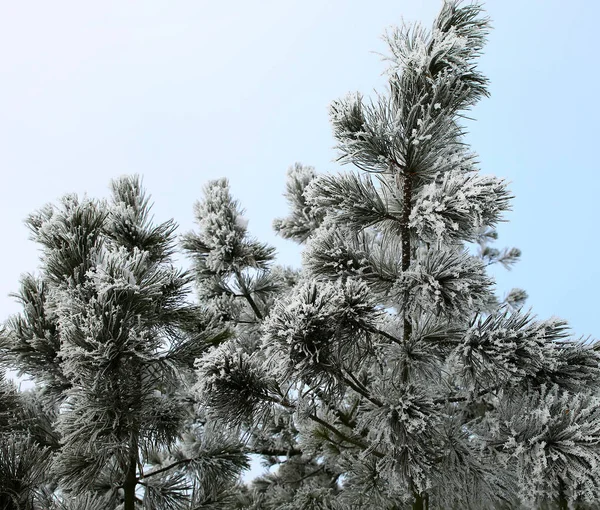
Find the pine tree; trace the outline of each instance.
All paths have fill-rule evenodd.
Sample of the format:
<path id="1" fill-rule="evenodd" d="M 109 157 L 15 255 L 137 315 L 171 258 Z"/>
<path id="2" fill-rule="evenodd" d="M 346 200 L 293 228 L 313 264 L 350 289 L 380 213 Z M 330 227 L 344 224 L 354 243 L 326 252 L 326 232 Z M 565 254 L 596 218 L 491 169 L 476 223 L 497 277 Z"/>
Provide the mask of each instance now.
<path id="1" fill-rule="evenodd" d="M 186 301 L 191 276 L 173 266 L 175 224 L 171 221 L 155 225 L 150 215 L 150 203 L 137 177 L 125 177 L 113 182 L 111 203 L 68 195 L 58 206 L 48 206 L 26 220 L 34 238 L 42 247 L 40 276 L 25 275 L 18 296 L 24 312 L 8 321 L 8 340 L 3 342 L 4 350 L 20 371 L 34 377 L 47 408 L 55 411 L 54 427 L 61 443 L 52 447 L 52 473 L 58 484 L 48 498 L 57 509 L 140 508 L 184 509 L 202 497 L 207 499 L 231 486 L 247 464 L 237 439 L 198 421 L 189 391 L 194 358 L 228 334 L 214 325 L 203 309 Z"/>
<path id="2" fill-rule="evenodd" d="M 584 341 L 571 338 L 564 320 L 538 320 L 521 309 L 524 291 L 512 291 L 503 303 L 495 298 L 493 281 L 486 271 L 486 264 L 497 262 L 509 265 L 518 258 L 518 250 L 497 251 L 487 244 L 512 199 L 505 181 L 479 173 L 477 157 L 465 144 L 465 113 L 487 94 L 487 80 L 476 67 L 490 25 L 479 5 L 446 1 L 431 30 L 406 26 L 389 31 L 386 38 L 390 50 L 389 89 L 371 102 L 354 93 L 332 104 L 331 119 L 341 162 L 355 165 L 352 172 L 317 177 L 312 169 L 296 166 L 289 175 L 288 195 L 292 203 L 292 215 L 274 225 L 284 236 L 306 243 L 303 261 L 304 271 L 293 290 L 277 298 L 262 326 L 260 352 L 214 351 L 199 361 L 200 393 L 212 414 L 236 424 L 244 420 L 260 428 L 279 412 L 291 416 L 301 451 L 315 459 L 320 474 L 327 473 L 332 483 L 297 495 L 285 508 L 517 508 L 544 505 L 599 504 L 600 487 L 593 474 L 598 462 L 600 435 L 598 354 Z"/>
<path id="3" fill-rule="evenodd" d="M 274 393 L 283 399 L 289 388 L 285 380 L 265 379 L 260 367 L 266 363 L 264 352 L 260 350 L 261 329 L 271 310 L 274 301 L 289 292 L 299 277 L 298 272 L 273 264 L 274 249 L 250 237 L 243 211 L 231 195 L 227 179 L 207 183 L 202 200 L 195 205 L 198 230 L 185 236 L 183 245 L 193 262 L 199 301 L 206 304 L 220 323 L 231 332 L 230 338 L 215 346 L 198 361 L 199 372 L 198 389 L 202 395 L 211 419 L 217 420 L 234 429 L 245 441 L 245 453 L 260 458 L 269 471 L 266 475 L 257 477 L 247 488 L 240 488 L 237 503 L 240 508 L 252 508 L 277 509 L 284 508 L 302 492 L 304 486 L 317 480 L 328 490 L 331 480 L 317 463 L 317 458 L 301 450 L 298 443 L 299 433 L 294 424 L 292 413 L 286 408 L 270 406 L 269 395 Z M 256 427 L 251 417 L 257 414 L 261 415 L 260 426 Z"/>
<path id="4" fill-rule="evenodd" d="M 48 416 L 43 413 L 34 393 L 20 393 L 13 382 L 6 379 L 4 374 L 0 371 L 0 510 L 33 510 L 40 503 L 44 501 L 45 493 L 44 489 L 53 479 L 48 473 L 51 450 L 57 446 L 57 439 L 53 433 Z"/>

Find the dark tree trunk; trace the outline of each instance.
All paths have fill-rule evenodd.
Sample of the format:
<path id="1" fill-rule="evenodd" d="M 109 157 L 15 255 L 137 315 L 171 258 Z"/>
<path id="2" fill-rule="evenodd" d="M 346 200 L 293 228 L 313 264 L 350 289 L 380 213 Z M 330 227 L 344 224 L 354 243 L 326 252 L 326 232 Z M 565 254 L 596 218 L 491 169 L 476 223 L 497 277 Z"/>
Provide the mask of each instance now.
<path id="1" fill-rule="evenodd" d="M 129 455 L 129 461 L 123 486 L 124 492 L 124 510 L 135 510 L 135 503 L 136 497 L 135 493 L 137 484 L 137 472 L 138 451 L 137 438 L 132 438 Z"/>
<path id="2" fill-rule="evenodd" d="M 412 510 L 427 510 L 428 508 L 426 495 L 422 494 L 415 494 L 415 499 L 412 506 Z"/>
<path id="3" fill-rule="evenodd" d="M 403 272 L 408 271 L 411 260 L 411 250 L 410 229 L 409 224 L 412 207 L 412 183 L 411 174 L 402 168 L 398 168 L 397 185 L 401 189 L 403 200 L 401 226 L 400 224 L 401 234 L 402 252 L 401 267 Z M 412 325 L 410 319 L 407 314 L 406 303 L 409 297 L 405 294 L 404 299 L 405 300 L 403 314 L 403 340 L 405 344 L 409 342 L 412 331 Z M 428 510 L 428 501 L 426 493 L 415 493 L 415 499 L 412 506 L 412 510 Z M 409 374 L 405 373 L 402 378 L 407 382 Z"/>
<path id="4" fill-rule="evenodd" d="M 566 487 L 562 479 L 559 479 L 559 488 L 557 502 L 559 510 L 568 510 L 569 506 L 567 498 L 565 492 Z"/>
<path id="5" fill-rule="evenodd" d="M 401 226 L 400 224 L 402 253 L 401 266 L 403 272 L 407 271 L 410 267 L 411 255 L 411 247 L 409 221 L 412 207 L 412 184 L 411 175 L 405 170 L 400 170 L 397 176 L 397 185 L 401 188 L 403 200 Z M 406 314 L 406 309 L 403 313 L 404 317 L 403 324 L 404 333 L 403 334 L 403 339 L 406 344 L 409 340 L 413 329 L 410 321 Z M 408 296 L 404 296 L 406 301 Z"/>

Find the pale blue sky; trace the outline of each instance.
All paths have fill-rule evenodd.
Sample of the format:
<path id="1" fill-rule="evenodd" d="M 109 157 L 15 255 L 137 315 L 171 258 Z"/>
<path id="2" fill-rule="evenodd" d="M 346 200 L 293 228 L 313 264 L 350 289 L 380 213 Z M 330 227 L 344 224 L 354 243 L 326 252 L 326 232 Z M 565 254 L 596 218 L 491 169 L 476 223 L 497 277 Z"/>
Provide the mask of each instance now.
<path id="1" fill-rule="evenodd" d="M 207 179 L 228 176 L 234 193 L 246 208 L 252 234 L 277 246 L 282 264 L 299 265 L 299 250 L 294 244 L 274 237 L 270 222 L 287 211 L 282 194 L 287 166 L 299 161 L 326 172 L 337 169 L 327 111 L 329 102 L 355 89 L 367 94 L 381 85 L 384 66 L 375 52 L 384 51 L 380 36 L 385 28 L 404 19 L 430 23 L 441 4 L 439 0 L 304 1 L 102 1 L 0 1 L 0 165 L 3 177 L 0 189 L 0 209 L 4 240 L 0 255 L 0 309 L 2 318 L 19 308 L 6 294 L 17 289 L 19 274 L 35 269 L 38 255 L 22 222 L 28 213 L 70 191 L 105 197 L 109 180 L 124 173 L 141 173 L 155 201 L 156 219 L 176 218 L 183 232 L 192 228 L 192 207 Z M 600 216 L 597 150 L 598 92 L 597 38 L 600 3 L 592 0 L 490 0 L 485 5 L 495 27 L 480 66 L 490 76 L 492 96 L 475 109 L 469 140 L 480 154 L 483 171 L 510 179 L 516 199 L 508 224 L 502 226 L 500 244 L 520 247 L 524 260 L 511 272 L 498 276 L 502 290 L 521 285 L 530 295 L 529 303 L 540 317 L 555 315 L 568 319 L 577 333 L 600 337 L 600 325 L 596 317 L 599 286 L 597 220 Z"/>

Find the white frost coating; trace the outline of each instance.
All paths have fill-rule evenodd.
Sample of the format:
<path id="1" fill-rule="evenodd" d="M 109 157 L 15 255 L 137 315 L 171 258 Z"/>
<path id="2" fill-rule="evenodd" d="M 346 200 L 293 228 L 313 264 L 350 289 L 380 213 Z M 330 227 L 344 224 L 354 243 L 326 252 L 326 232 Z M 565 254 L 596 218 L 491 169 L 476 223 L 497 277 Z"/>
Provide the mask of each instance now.
<path id="1" fill-rule="evenodd" d="M 288 501 L 270 506 L 295 510 L 302 508 L 302 496 L 311 493 L 311 503 L 324 503 L 321 490 L 335 488 L 331 508 L 385 508 L 414 506 L 416 493 L 424 493 L 431 508 L 511 508 L 548 506 L 560 496 L 572 502 L 581 499 L 596 505 L 600 492 L 594 479 L 600 442 L 599 402 L 587 392 L 598 392 L 598 353 L 571 341 L 562 321 L 537 321 L 521 312 L 509 313 L 495 298 L 492 279 L 485 273 L 486 258 L 468 253 L 465 243 L 480 240 L 508 208 L 510 197 L 504 181 L 479 174 L 476 156 L 465 148 L 462 113 L 486 93 L 486 79 L 476 71 L 475 60 L 484 41 L 487 24 L 474 4 L 447 2 L 431 34 L 420 28 L 398 30 L 388 37 L 393 55 L 391 96 L 364 103 L 359 95 L 352 95 L 332 105 L 332 120 L 342 159 L 368 173 L 318 177 L 299 168 L 291 181 L 295 216 L 278 230 L 308 241 L 303 255 L 304 271 L 299 283 L 279 296 L 270 295 L 269 311 L 261 325 L 260 352 L 254 357 L 215 349 L 200 366 L 207 385 L 201 392 L 217 411 L 231 410 L 230 401 L 237 399 L 259 364 L 276 388 L 264 400 L 269 412 L 288 413 L 290 428 L 277 423 L 276 429 L 304 453 L 298 465 L 317 454 L 317 471 L 294 472 Z M 402 184 L 411 182 L 409 266 L 405 271 L 406 246 Z M 316 228 L 308 223 L 316 209 L 324 213 Z M 257 420 L 257 429 L 268 430 L 274 422 Z M 281 488 L 291 461 L 283 461 Z M 558 495 L 561 476 L 567 492 Z"/>
<path id="2" fill-rule="evenodd" d="M 304 242 L 319 225 L 322 219 L 323 213 L 315 209 L 306 199 L 305 192 L 317 175 L 314 168 L 297 163 L 288 169 L 286 187 L 286 192 L 284 195 L 290 207 L 290 211 L 287 217 L 274 219 L 273 225 L 276 231 L 285 238 L 293 240 L 300 243 Z"/>
<path id="3" fill-rule="evenodd" d="M 416 202 L 412 209 L 410 217 L 410 226 L 415 229 L 419 236 L 432 241 L 443 242 L 458 237 L 468 241 L 481 227 L 492 225 L 499 221 L 501 213 L 508 209 L 508 193 L 505 181 L 492 176 L 481 175 L 471 172 L 462 172 L 452 171 L 440 176 L 431 183 L 422 188 L 416 198 Z"/>
<path id="4" fill-rule="evenodd" d="M 196 215 L 202 240 L 211 250 L 205 263 L 210 269 L 217 270 L 221 268 L 223 258 L 228 259 L 232 257 L 242 241 L 244 236 L 247 224 L 239 212 L 237 204 L 232 198 L 229 191 L 229 185 L 226 178 L 210 182 L 205 189 L 205 199 L 196 205 Z"/>
<path id="5" fill-rule="evenodd" d="M 93 268 L 88 271 L 87 276 L 94 285 L 97 293 L 100 298 L 112 291 L 132 291 L 137 294 L 140 290 L 140 278 L 143 274 L 143 269 L 148 267 L 148 253 L 135 249 L 132 253 L 122 247 L 111 250 L 103 250 L 97 258 L 97 263 Z"/>

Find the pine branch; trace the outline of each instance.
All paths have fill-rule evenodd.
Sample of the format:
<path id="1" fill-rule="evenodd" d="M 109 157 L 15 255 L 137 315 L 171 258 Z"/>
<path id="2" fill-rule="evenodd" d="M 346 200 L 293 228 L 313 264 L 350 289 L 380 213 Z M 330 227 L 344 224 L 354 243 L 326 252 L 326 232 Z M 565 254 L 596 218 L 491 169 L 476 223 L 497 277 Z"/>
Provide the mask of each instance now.
<path id="1" fill-rule="evenodd" d="M 324 471 L 325 467 L 325 465 L 321 465 L 320 467 L 309 473 L 295 480 L 284 480 L 283 482 L 287 484 L 298 484 L 305 480 L 318 474 L 323 471 Z"/>
<path id="2" fill-rule="evenodd" d="M 261 320 L 264 318 L 262 313 L 256 304 L 249 291 L 246 285 L 239 269 L 235 268 L 234 272 L 236 276 L 238 285 L 241 290 L 243 295 L 246 299 L 258 319 Z"/>
<path id="3" fill-rule="evenodd" d="M 338 429 L 332 425 L 322 419 L 315 414 L 312 413 L 307 415 L 309 419 L 323 426 L 332 432 L 343 440 L 356 446 L 363 449 L 367 449 L 368 445 L 359 440 L 349 437 Z M 296 406 L 294 406 L 287 401 L 273 398 L 270 398 L 271 401 L 279 404 L 287 408 L 291 409 L 296 410 Z M 383 457 L 383 454 L 377 452 L 373 452 L 379 456 Z"/>
<path id="4" fill-rule="evenodd" d="M 350 419 L 350 417 L 356 409 L 361 399 L 359 398 L 356 399 L 355 404 L 349 413 L 345 413 L 340 410 L 333 405 L 330 400 L 323 391 L 318 388 L 314 388 L 314 392 L 321 401 L 327 406 L 328 410 L 335 414 L 335 416 L 339 419 L 341 423 L 350 428 L 354 428 L 356 422 Z"/>
<path id="5" fill-rule="evenodd" d="M 326 428 L 333 433 L 343 440 L 360 448 L 364 450 L 368 449 L 368 445 L 359 440 L 350 437 L 345 434 L 335 427 L 324 420 L 320 418 L 314 414 L 309 414 L 308 417 L 312 420 Z M 379 457 L 385 456 L 379 452 L 373 451 L 374 454 Z"/>
<path id="6" fill-rule="evenodd" d="M 401 346 L 405 343 L 399 340 L 399 339 L 387 332 L 378 328 L 374 327 L 366 327 L 365 330 L 371 333 L 379 335 L 384 337 L 396 344 Z"/>
<path id="7" fill-rule="evenodd" d="M 465 396 L 453 396 L 455 397 L 450 397 L 433 400 L 433 404 L 438 404 L 451 403 L 466 402 L 472 400 L 473 396 L 469 397 Z M 494 386 L 480 390 L 475 396 L 475 399 L 480 398 L 488 394 L 500 389 L 505 385 L 494 385 Z"/>
<path id="8" fill-rule="evenodd" d="M 176 467 L 194 462 L 195 459 L 189 458 L 185 458 L 187 459 L 182 459 L 162 468 L 156 470 L 142 475 L 137 478 L 137 482 L 163 473 L 172 469 Z"/>
<path id="9" fill-rule="evenodd" d="M 384 404 L 381 401 L 371 396 L 366 388 L 358 381 L 354 377 L 351 373 L 346 370 L 346 372 L 352 380 L 350 380 L 346 377 L 342 376 L 343 381 L 355 391 L 362 396 L 378 407 L 380 407 Z"/>
<path id="10" fill-rule="evenodd" d="M 282 449 L 265 447 L 267 448 L 249 448 L 245 451 L 249 454 L 256 455 L 261 455 L 269 457 L 278 457 L 283 456 L 290 457 L 304 454 L 302 450 L 297 448 Z"/>

